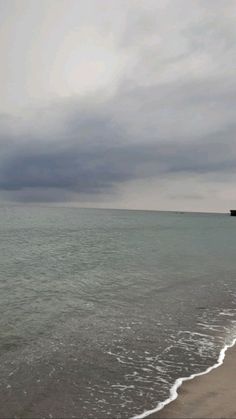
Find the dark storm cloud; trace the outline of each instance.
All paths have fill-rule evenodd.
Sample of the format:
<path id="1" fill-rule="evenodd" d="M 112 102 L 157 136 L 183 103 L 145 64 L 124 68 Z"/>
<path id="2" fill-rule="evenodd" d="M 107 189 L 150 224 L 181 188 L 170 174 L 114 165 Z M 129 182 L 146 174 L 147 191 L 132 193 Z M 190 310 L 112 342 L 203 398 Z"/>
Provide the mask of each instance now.
<path id="1" fill-rule="evenodd" d="M 12 199 L 27 201 L 39 201 L 68 200 L 73 193 L 92 195 L 107 192 L 112 193 L 116 187 L 127 181 L 152 177 L 162 178 L 168 174 L 175 175 L 192 173 L 196 174 L 228 172 L 235 172 L 235 156 L 236 152 L 232 135 L 235 130 L 234 126 L 204 137 L 199 141 L 198 137 L 190 141 L 183 136 L 183 140 L 174 141 L 170 138 L 163 138 L 158 135 L 158 120 L 156 129 L 152 132 L 142 133 L 143 137 L 138 141 L 126 132 L 126 123 L 119 115 L 117 104 L 113 104 L 117 119 L 111 118 L 111 102 L 108 108 L 100 109 L 100 117 L 97 109 L 84 114 L 76 111 L 76 105 L 69 111 L 64 111 L 63 130 L 59 130 L 58 135 L 56 127 L 45 133 L 40 132 L 40 127 L 29 130 L 18 131 L 19 139 L 13 128 L 13 120 L 10 125 L 12 130 L 7 130 L 5 125 L 1 138 L 4 144 L 4 151 L 0 163 L 0 190 L 9 192 Z M 136 90 L 133 100 L 137 106 L 138 93 Z M 181 126 L 176 134 L 181 137 Z M 8 138 L 8 148 L 5 142 Z"/>
<path id="2" fill-rule="evenodd" d="M 47 154 L 39 151 L 35 154 L 26 152 L 22 155 L 16 155 L 1 166 L 1 175 L 0 188 L 6 190 L 19 190 L 25 188 L 63 188 L 85 193 L 96 193 L 119 183 L 135 179 L 154 176 L 159 176 L 170 173 L 178 174 L 179 172 L 192 173 L 204 173 L 226 171 L 235 171 L 235 156 L 230 155 L 230 151 L 226 152 L 227 145 L 213 144 L 187 144 L 171 144 L 167 146 L 163 143 L 158 145 L 146 144 L 137 144 L 106 148 L 102 145 L 100 150 L 92 150 L 82 151 L 78 148 L 59 152 L 55 151 Z"/>

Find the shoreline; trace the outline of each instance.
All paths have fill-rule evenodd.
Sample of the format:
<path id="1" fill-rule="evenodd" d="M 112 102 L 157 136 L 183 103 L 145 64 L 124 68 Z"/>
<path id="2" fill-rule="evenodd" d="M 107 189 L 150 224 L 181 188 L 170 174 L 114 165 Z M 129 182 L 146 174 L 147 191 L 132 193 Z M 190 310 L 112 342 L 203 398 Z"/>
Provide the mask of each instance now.
<path id="1" fill-rule="evenodd" d="M 235 374 L 236 372 L 236 351 L 235 347 L 236 341 L 235 337 L 232 342 L 221 349 L 216 363 L 202 372 L 190 375 L 189 377 L 182 377 L 177 379 L 170 390 L 170 395 L 167 399 L 160 403 L 154 408 L 143 412 L 132 417 L 131 419 L 142 419 L 147 418 L 151 419 L 172 418 L 209 418 L 236 418 L 236 401 L 234 406 L 233 401 L 236 400 L 236 393 L 232 395 L 233 398 L 231 404 L 228 406 L 222 406 L 223 415 L 226 415 L 225 411 L 228 407 L 228 415 L 223 417 L 218 405 L 222 405 L 222 403 L 216 390 L 218 390 L 222 394 L 223 389 L 229 390 L 229 385 L 231 389 L 234 387 L 234 382 L 232 378 L 227 388 L 224 378 L 225 380 L 235 363 Z M 207 406 L 209 406 L 208 396 L 215 396 L 212 401 L 214 413 L 212 417 L 204 410 L 205 406 L 202 402 L 204 394 Z M 226 352 L 230 349 L 230 353 L 226 356 L 227 366 L 225 366 L 225 362 Z M 231 410 L 234 410 L 234 416 L 231 416 Z M 216 373 L 217 377 L 212 377 L 214 372 Z M 219 370 L 218 372 L 218 367 L 223 367 Z M 200 400 L 201 398 L 201 403 L 199 406 Z M 222 370 L 224 371 L 222 375 Z"/>

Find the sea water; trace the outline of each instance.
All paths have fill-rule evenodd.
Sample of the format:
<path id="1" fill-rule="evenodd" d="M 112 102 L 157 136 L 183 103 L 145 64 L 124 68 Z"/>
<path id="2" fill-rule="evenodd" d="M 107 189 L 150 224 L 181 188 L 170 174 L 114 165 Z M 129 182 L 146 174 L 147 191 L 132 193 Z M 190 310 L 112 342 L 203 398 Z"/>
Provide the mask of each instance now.
<path id="1" fill-rule="evenodd" d="M 162 405 L 180 378 L 203 372 L 215 364 L 224 347 L 231 344 L 236 336 L 236 219 L 225 214 L 205 214 L 68 208 L 33 206 L 3 206 L 0 210 L 0 417 L 49 418 L 131 418 Z"/>

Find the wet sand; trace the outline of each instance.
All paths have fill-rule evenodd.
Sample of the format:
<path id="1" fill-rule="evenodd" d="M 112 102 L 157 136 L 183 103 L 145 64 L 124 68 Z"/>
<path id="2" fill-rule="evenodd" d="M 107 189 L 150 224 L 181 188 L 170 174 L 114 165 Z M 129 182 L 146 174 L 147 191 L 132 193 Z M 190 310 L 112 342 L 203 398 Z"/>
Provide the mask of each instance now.
<path id="1" fill-rule="evenodd" d="M 179 395 L 178 398 L 165 407 L 160 411 L 148 416 L 149 419 L 172 418 L 196 418 L 200 419 L 215 418 L 222 418 L 226 419 L 231 418 L 236 418 L 236 346 L 227 350 L 225 359 L 222 365 L 208 373 L 208 374 L 196 377 L 192 380 L 184 382 L 178 391 Z"/>

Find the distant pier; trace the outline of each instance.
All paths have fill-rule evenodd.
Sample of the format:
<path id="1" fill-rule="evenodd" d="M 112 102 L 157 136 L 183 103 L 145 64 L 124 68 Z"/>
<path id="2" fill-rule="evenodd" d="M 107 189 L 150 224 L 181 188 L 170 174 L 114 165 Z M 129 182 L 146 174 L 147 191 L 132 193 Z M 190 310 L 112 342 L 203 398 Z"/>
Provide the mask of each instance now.
<path id="1" fill-rule="evenodd" d="M 230 215 L 232 216 L 236 216 L 236 209 L 232 210 L 230 210 Z"/>

